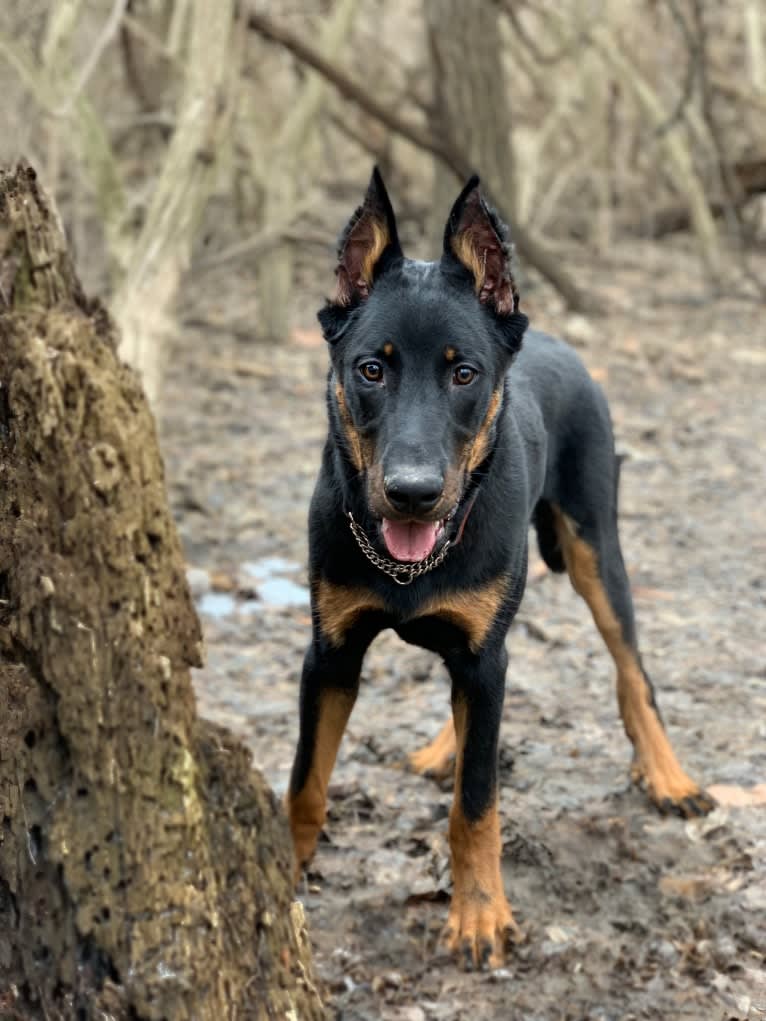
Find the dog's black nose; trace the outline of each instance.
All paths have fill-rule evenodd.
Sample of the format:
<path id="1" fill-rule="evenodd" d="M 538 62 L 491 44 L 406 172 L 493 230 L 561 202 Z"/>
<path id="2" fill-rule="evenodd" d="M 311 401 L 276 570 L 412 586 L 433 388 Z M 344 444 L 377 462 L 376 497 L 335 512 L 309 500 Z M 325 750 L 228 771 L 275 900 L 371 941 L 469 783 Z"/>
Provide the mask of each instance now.
<path id="1" fill-rule="evenodd" d="M 444 483 L 443 476 L 435 472 L 428 472 L 417 469 L 403 469 L 384 478 L 384 488 L 387 499 L 397 512 L 415 515 L 426 513 L 434 507 L 442 494 Z"/>

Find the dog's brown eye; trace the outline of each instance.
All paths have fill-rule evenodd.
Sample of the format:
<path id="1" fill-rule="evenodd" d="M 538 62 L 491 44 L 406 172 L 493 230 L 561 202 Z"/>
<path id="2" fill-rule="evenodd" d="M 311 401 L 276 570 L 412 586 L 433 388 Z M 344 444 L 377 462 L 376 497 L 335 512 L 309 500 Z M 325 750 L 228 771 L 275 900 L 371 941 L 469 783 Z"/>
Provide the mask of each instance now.
<path id="1" fill-rule="evenodd" d="M 461 365 L 456 367 L 453 373 L 453 382 L 458 385 L 466 385 L 472 382 L 477 374 L 476 370 L 467 365 Z"/>
<path id="2" fill-rule="evenodd" d="M 383 377 L 383 367 L 378 361 L 370 361 L 360 365 L 359 370 L 366 380 L 373 383 L 381 382 Z"/>

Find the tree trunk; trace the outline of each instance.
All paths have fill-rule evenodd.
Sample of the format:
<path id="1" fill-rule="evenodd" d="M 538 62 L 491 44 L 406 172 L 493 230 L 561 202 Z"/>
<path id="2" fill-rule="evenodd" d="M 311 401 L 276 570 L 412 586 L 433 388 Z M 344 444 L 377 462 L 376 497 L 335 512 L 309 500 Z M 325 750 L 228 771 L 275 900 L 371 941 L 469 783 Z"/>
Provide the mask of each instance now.
<path id="1" fill-rule="evenodd" d="M 317 49 L 259 12 L 250 10 L 247 16 L 247 26 L 271 41 L 284 46 L 334 85 L 341 95 L 350 100 L 387 127 L 419 148 L 429 152 L 443 161 L 456 175 L 461 185 L 475 169 L 464 155 L 462 149 L 456 150 L 443 138 L 400 115 L 399 110 L 381 103 L 373 93 L 358 83 L 340 68 L 325 59 Z M 511 222 L 511 233 L 521 256 L 552 284 L 573 311 L 598 312 L 599 301 L 579 286 L 579 282 L 560 263 L 559 259 L 533 234 L 517 222 Z M 499 200 L 507 185 L 484 174 L 484 184 L 488 192 Z"/>
<path id="2" fill-rule="evenodd" d="M 425 0 L 425 11 L 433 84 L 432 133 L 447 142 L 448 148 L 462 153 L 470 167 L 480 173 L 487 191 L 505 214 L 515 221 L 516 203 L 512 133 L 511 99 L 503 65 L 499 6 L 487 3 L 468 4 L 460 0 Z M 440 159 L 436 159 L 434 167 L 434 223 L 432 231 L 440 241 L 446 215 L 456 197 L 454 177 Z"/>
<path id="3" fill-rule="evenodd" d="M 315 141 L 318 114 L 328 91 L 326 81 L 315 72 L 309 72 L 300 90 L 285 114 L 283 123 L 275 139 L 267 147 L 257 143 L 256 176 L 260 182 L 263 198 L 260 210 L 260 225 L 267 230 L 281 224 L 290 224 L 305 188 L 305 169 L 314 165 L 311 155 L 312 146 Z M 282 242 L 257 263 L 257 292 L 259 299 L 258 331 L 262 339 L 282 343 L 287 340 L 290 329 L 294 286 L 294 251 L 291 242 Z M 358 6 L 355 0 L 338 0 L 333 10 L 323 22 L 319 34 L 319 49 L 328 60 L 334 60 L 348 38 Z"/>
<path id="4" fill-rule="evenodd" d="M 168 510 L 154 424 L 137 376 L 116 355 L 116 333 L 102 305 L 85 298 L 68 257 L 61 229 L 30 168 L 0 172 L 0 1017 L 71 1019 L 320 1019 L 324 1013 L 314 985 L 299 905 L 291 904 L 291 852 L 281 812 L 260 776 L 251 772 L 248 753 L 227 732 L 197 719 L 189 669 L 201 662 L 201 632 L 186 584 L 181 547 Z"/>
<path id="5" fill-rule="evenodd" d="M 184 85 L 172 139 L 168 145 L 140 234 L 118 256 L 126 271 L 111 305 L 122 334 L 121 355 L 141 373 L 145 390 L 153 407 L 159 407 L 165 349 L 181 276 L 189 264 L 195 235 L 213 187 L 230 105 L 231 63 L 236 59 L 231 40 L 235 0 L 195 0 L 189 11 L 189 41 L 185 64 Z"/>

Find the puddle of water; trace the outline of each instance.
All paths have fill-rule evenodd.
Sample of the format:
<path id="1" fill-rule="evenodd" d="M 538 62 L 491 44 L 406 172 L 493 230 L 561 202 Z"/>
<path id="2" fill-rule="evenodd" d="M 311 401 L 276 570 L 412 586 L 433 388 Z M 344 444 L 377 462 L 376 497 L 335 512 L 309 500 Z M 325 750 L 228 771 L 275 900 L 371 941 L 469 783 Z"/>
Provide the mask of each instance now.
<path id="1" fill-rule="evenodd" d="M 197 609 L 201 613 L 214 618 L 219 619 L 229 615 L 236 611 L 236 602 L 232 595 L 225 593 L 208 592 L 203 595 L 197 604 Z"/>
<path id="2" fill-rule="evenodd" d="M 265 581 L 276 575 L 290 573 L 300 569 L 300 564 L 280 557 L 266 557 L 257 561 L 251 562 L 246 562 L 241 565 L 241 570 L 256 581 Z"/>
<path id="3" fill-rule="evenodd" d="M 309 591 L 303 586 L 284 578 L 270 578 L 259 583 L 257 591 L 262 604 L 274 607 L 307 606 L 309 602 Z"/>
<path id="4" fill-rule="evenodd" d="M 218 620 L 235 614 L 250 615 L 260 612 L 266 607 L 276 608 L 307 607 L 310 601 L 308 589 L 285 578 L 271 578 L 262 582 L 258 586 L 259 598 L 238 602 L 232 594 L 211 592 L 206 593 L 197 601 L 197 608 L 200 613 Z"/>

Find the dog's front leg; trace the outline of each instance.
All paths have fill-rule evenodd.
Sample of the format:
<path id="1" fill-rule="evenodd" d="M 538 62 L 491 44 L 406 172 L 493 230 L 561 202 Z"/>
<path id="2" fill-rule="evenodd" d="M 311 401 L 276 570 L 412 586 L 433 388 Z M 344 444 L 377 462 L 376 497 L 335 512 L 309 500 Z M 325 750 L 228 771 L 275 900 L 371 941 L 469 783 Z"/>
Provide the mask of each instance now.
<path id="1" fill-rule="evenodd" d="M 296 880 L 302 867 L 313 854 L 325 819 L 327 790 L 331 774 L 346 725 L 357 696 L 360 670 L 366 644 L 362 647 L 359 642 L 344 643 L 337 648 L 317 634 L 305 655 L 301 682 L 299 738 L 286 799 L 286 805 L 295 851 Z"/>
<path id="2" fill-rule="evenodd" d="M 450 815 L 449 830 L 453 880 L 453 895 L 445 936 L 449 950 L 460 955 L 466 968 L 501 965 L 509 935 L 518 938 L 520 934 L 504 892 L 500 867 L 501 845 L 499 820 L 497 775 L 499 730 L 502 710 L 507 655 L 501 639 L 497 646 L 476 655 L 467 651 L 450 659 L 448 663 L 452 679 L 452 704 L 457 744 L 454 800 Z"/>

